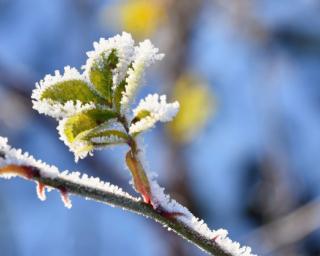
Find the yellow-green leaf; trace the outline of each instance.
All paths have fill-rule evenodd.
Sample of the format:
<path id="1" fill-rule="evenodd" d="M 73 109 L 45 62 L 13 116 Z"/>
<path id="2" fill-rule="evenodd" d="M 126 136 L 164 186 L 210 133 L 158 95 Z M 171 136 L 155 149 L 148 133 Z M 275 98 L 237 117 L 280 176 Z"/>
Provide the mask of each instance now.
<path id="1" fill-rule="evenodd" d="M 84 112 L 80 113 L 69 118 L 67 120 L 64 125 L 63 130 L 64 134 L 68 141 L 68 142 L 72 143 L 76 140 L 79 139 L 83 139 L 86 134 L 91 130 L 97 127 L 103 123 L 115 117 L 116 115 L 115 113 L 109 110 L 94 109 Z"/>
<path id="2" fill-rule="evenodd" d="M 112 52 L 107 56 L 104 54 L 98 59 L 94 62 L 90 70 L 89 71 L 89 77 L 94 87 L 99 93 L 102 97 L 104 97 L 107 102 L 111 107 L 112 103 L 112 93 L 113 77 L 112 70 L 115 69 L 118 62 L 118 58 L 116 54 L 116 50 L 112 50 Z"/>
<path id="3" fill-rule="evenodd" d="M 150 111 L 146 110 L 142 110 L 138 112 L 136 116 L 135 116 L 131 122 L 131 124 L 133 124 L 148 116 L 150 116 L 151 112 L 150 114 Z"/>
<path id="4" fill-rule="evenodd" d="M 76 101 L 78 100 L 84 103 L 89 103 L 91 102 L 100 104 L 104 104 L 104 99 L 99 96 L 93 92 L 85 81 L 79 80 L 66 80 L 68 81 L 59 82 L 45 89 L 40 96 L 40 100 L 49 99 L 60 103 L 64 103 L 68 101 Z"/>
<path id="5" fill-rule="evenodd" d="M 114 106 L 117 112 L 120 112 L 121 106 L 121 99 L 123 95 L 124 90 L 125 91 L 126 82 L 124 79 L 116 88 L 114 94 Z"/>

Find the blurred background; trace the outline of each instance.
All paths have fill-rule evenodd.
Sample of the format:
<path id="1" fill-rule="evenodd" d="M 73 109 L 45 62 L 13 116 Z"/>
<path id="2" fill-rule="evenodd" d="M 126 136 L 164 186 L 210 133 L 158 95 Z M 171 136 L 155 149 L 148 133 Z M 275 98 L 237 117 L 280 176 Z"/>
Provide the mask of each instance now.
<path id="1" fill-rule="evenodd" d="M 258 255 L 320 255 L 320 4 L 319 0 L 194 0 L 190 1 L 160 0 L 136 0 L 110 1 L 88 0 L 0 0 L 0 135 L 8 137 L 10 144 L 62 169 L 79 170 L 119 185 L 130 193 L 135 193 L 128 183 L 130 176 L 124 165 L 123 159 L 126 148 L 116 148 L 95 153 L 93 157 L 74 163 L 73 156 L 58 138 L 55 120 L 40 115 L 32 109 L 30 94 L 36 83 L 47 74 L 68 65 L 80 68 L 86 61 L 85 52 L 92 49 L 92 43 L 102 37 L 109 37 L 124 31 L 131 32 L 137 41 L 149 38 L 167 57 L 149 70 L 140 97 L 152 92 L 165 93 L 181 102 L 181 112 L 172 124 L 158 127 L 145 135 L 150 170 L 159 173 L 159 181 L 173 197 L 191 209 L 193 213 L 206 220 L 210 227 L 216 229 L 222 227 L 229 230 L 231 238 L 251 246 Z M 40 202 L 36 196 L 34 184 L 18 179 L 8 181 L 0 180 L 0 255 L 5 256 L 124 255 L 168 256 L 183 255 L 205 255 L 191 245 L 151 221 L 124 211 L 74 197 L 72 210 L 64 208 L 57 192 L 50 193 L 46 202 Z"/>

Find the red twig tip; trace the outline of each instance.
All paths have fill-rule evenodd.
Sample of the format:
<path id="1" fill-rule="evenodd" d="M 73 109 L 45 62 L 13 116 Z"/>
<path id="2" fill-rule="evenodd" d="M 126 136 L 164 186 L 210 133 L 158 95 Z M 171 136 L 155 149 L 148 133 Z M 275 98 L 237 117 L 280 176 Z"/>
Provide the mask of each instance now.
<path id="1" fill-rule="evenodd" d="M 38 197 L 41 201 L 45 201 L 46 199 L 45 189 L 45 185 L 43 183 L 39 182 L 37 182 L 37 193 Z"/>
<path id="2" fill-rule="evenodd" d="M 69 209 L 72 207 L 72 203 L 69 197 L 69 195 L 67 189 L 65 187 L 61 187 L 59 188 L 61 195 L 61 199 L 64 204 L 65 207 Z"/>

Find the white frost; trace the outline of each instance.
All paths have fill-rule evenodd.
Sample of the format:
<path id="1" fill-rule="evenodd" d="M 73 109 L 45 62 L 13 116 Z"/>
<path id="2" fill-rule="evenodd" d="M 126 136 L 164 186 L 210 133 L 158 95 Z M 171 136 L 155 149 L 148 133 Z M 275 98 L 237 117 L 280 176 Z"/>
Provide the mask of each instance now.
<path id="1" fill-rule="evenodd" d="M 158 54 L 159 49 L 154 47 L 150 41 L 151 40 L 145 40 L 138 45 L 140 46 L 135 47 L 134 60 L 132 64 L 132 67 L 128 70 L 127 74 L 125 90 L 122 97 L 121 102 L 121 107 L 122 113 L 126 113 L 128 107 L 130 103 L 135 95 L 143 77 L 145 69 L 157 60 L 161 60 L 164 56 L 164 54 Z"/>
<path id="2" fill-rule="evenodd" d="M 117 144 L 126 143 L 126 141 L 122 138 L 118 136 L 114 135 L 108 135 L 110 136 L 107 136 L 95 137 L 90 140 L 94 143 L 101 144 Z"/>
<path id="3" fill-rule="evenodd" d="M 162 122 L 166 122 L 171 121 L 178 112 L 179 108 L 179 103 L 176 101 L 172 103 L 167 103 L 165 95 L 160 96 L 157 94 L 152 94 L 154 95 L 149 95 L 144 99 L 141 100 L 137 108 L 136 107 L 133 111 L 134 116 L 138 115 L 138 113 L 142 111 L 147 111 L 151 114 L 143 118 L 139 121 L 131 125 L 129 130 L 130 134 L 131 134 L 147 130 L 148 129 L 154 127 L 155 123 L 158 121 Z"/>
<path id="4" fill-rule="evenodd" d="M 97 177 L 88 176 L 87 174 L 82 174 L 79 172 L 71 172 L 65 171 L 61 173 L 60 172 L 59 177 L 67 180 L 77 184 L 92 188 L 93 189 L 99 189 L 105 191 L 105 192 L 114 194 L 126 197 L 127 198 L 137 201 L 141 200 L 140 199 L 133 197 L 127 193 L 117 186 L 101 180 Z"/>
<path id="5" fill-rule="evenodd" d="M 96 108 L 97 107 L 95 104 L 91 103 L 84 104 L 78 100 L 74 102 L 75 101 L 68 101 L 64 104 L 53 101 L 49 99 L 38 101 L 34 100 L 33 103 L 33 108 L 39 112 L 40 114 L 44 114 L 52 117 L 58 119 L 69 117 L 78 113 Z"/>

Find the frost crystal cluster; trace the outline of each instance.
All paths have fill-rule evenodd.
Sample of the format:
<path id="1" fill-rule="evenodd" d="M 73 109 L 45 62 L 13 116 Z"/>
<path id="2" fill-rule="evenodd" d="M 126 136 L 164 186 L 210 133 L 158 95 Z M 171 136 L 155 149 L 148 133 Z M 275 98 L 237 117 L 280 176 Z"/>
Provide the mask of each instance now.
<path id="1" fill-rule="evenodd" d="M 100 149 L 111 145 L 128 143 L 131 139 L 155 125 L 157 121 L 166 122 L 172 120 L 179 108 L 178 102 L 167 104 L 165 96 L 150 95 L 140 102 L 139 106 L 131 113 L 131 104 L 143 80 L 145 69 L 157 60 L 161 60 L 164 55 L 159 53 L 148 39 L 136 46 L 130 34 L 124 32 L 120 35 L 107 39 L 102 38 L 93 44 L 95 50 L 87 52 L 88 58 L 81 74 L 77 69 L 66 66 L 62 75 L 58 70 L 52 75 L 46 75 L 43 80 L 36 84 L 36 89 L 32 92 L 33 106 L 38 112 L 56 118 L 59 122 L 58 129 L 60 137 L 75 155 L 76 160 L 85 157 L 95 149 Z M 122 125 L 112 125 L 118 123 Z"/>

